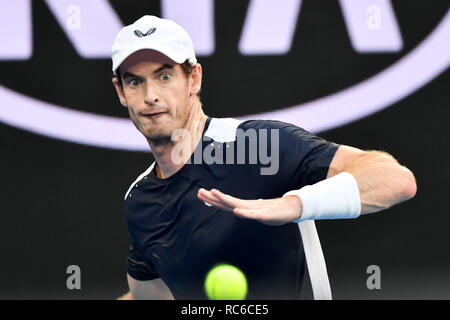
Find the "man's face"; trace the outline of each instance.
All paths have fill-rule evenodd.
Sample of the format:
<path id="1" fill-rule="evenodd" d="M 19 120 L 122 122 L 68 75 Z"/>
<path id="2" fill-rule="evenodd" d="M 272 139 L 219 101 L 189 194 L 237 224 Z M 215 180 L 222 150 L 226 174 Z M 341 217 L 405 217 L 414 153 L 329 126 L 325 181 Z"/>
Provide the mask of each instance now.
<path id="1" fill-rule="evenodd" d="M 164 55 L 152 50 L 141 50 L 128 57 L 120 66 L 122 81 L 122 88 L 118 87 L 117 79 L 112 79 L 123 104 L 127 107 L 132 121 L 136 127 L 147 139 L 156 143 L 169 140 L 173 131 L 178 128 L 183 128 L 188 118 L 192 101 L 196 93 L 198 79 L 196 79 L 197 69 L 191 75 L 187 77 L 179 64 L 177 64 Z"/>

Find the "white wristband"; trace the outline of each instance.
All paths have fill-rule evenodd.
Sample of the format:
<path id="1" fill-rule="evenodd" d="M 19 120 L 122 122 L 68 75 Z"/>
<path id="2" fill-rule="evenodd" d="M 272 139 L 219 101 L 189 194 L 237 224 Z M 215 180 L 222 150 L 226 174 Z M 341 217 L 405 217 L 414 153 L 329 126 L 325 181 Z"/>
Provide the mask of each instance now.
<path id="1" fill-rule="evenodd" d="M 304 220 L 337 219 L 357 218 L 361 212 L 361 206 L 360 195 L 358 185 L 354 177 L 349 172 L 342 172 L 330 178 L 319 182 L 313 185 L 309 185 L 297 190 L 289 191 L 284 195 L 297 195 L 302 201 L 302 212 L 301 217 L 293 222 L 300 222 Z"/>

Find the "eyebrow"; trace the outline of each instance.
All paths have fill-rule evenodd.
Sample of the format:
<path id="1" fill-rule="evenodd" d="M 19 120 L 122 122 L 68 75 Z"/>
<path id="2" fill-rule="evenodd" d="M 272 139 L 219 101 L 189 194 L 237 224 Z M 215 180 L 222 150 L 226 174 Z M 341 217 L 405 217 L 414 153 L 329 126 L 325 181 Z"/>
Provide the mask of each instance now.
<path id="1" fill-rule="evenodd" d="M 164 64 L 153 72 L 154 74 L 166 69 L 173 69 L 174 67 L 174 65 L 168 64 Z M 143 77 L 139 76 L 127 71 L 124 71 L 122 75 L 123 78 L 141 78 Z"/>

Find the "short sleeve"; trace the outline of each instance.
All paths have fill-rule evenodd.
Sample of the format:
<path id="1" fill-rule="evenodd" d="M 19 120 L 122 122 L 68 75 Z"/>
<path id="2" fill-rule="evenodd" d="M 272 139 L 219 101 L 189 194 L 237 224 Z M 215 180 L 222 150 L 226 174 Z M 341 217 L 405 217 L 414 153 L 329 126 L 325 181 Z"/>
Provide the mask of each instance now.
<path id="1" fill-rule="evenodd" d="M 152 263 L 145 261 L 140 252 L 131 244 L 130 247 L 129 252 L 126 263 L 127 273 L 133 278 L 137 280 L 144 281 L 152 280 L 160 277 L 159 276 L 154 267 Z"/>
<path id="2" fill-rule="evenodd" d="M 288 191 L 316 183 L 326 178 L 330 164 L 336 152 L 340 145 L 326 140 L 315 135 L 300 127 L 286 122 L 265 120 L 267 121 L 256 121 L 255 125 L 256 129 L 267 128 L 267 140 L 270 147 L 272 161 L 271 166 L 273 166 L 272 170 L 265 170 L 271 174 L 267 175 L 263 175 L 260 169 L 260 188 L 266 189 L 265 196 L 280 196 Z"/>
<path id="3" fill-rule="evenodd" d="M 288 124 L 280 129 L 280 162 L 279 179 L 288 180 L 293 184 L 292 187 L 300 187 L 313 184 L 325 179 L 329 169 L 330 164 L 339 146 L 338 144 L 326 140 L 292 124 Z"/>

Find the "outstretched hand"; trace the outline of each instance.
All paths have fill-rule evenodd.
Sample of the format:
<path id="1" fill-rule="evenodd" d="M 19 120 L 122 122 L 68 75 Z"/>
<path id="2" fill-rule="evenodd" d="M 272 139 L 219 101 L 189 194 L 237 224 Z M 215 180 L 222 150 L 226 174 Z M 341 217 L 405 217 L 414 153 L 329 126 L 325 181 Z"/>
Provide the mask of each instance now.
<path id="1" fill-rule="evenodd" d="M 216 189 L 207 190 L 202 188 L 200 188 L 197 195 L 199 199 L 223 210 L 231 211 L 240 218 L 254 219 L 269 225 L 281 225 L 292 221 L 299 218 L 302 206 L 300 198 L 294 195 L 289 195 L 279 198 L 269 199 L 247 200 L 240 199 L 223 193 Z"/>

